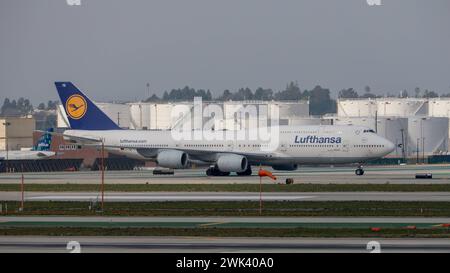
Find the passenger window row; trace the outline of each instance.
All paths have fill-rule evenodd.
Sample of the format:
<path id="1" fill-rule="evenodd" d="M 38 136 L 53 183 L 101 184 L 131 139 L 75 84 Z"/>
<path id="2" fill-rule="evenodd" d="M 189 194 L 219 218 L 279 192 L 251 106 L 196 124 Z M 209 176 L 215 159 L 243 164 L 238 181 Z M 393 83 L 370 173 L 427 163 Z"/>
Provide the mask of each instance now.
<path id="1" fill-rule="evenodd" d="M 339 145 L 308 145 L 300 144 L 296 144 L 294 145 L 288 145 L 291 147 L 326 147 L 328 148 L 339 147 Z"/>
<path id="2" fill-rule="evenodd" d="M 385 145 L 354 145 L 355 148 L 378 148 L 385 147 Z"/>

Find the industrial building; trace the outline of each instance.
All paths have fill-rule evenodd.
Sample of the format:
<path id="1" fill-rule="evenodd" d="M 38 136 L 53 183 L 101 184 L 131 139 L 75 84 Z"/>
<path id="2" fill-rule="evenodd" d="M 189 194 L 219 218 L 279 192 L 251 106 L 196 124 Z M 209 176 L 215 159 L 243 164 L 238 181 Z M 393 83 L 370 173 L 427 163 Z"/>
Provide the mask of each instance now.
<path id="1" fill-rule="evenodd" d="M 371 117 L 376 115 L 381 116 L 394 116 L 398 117 L 419 116 L 425 116 L 429 115 L 429 100 L 420 98 L 380 98 L 372 99 L 337 99 L 337 117 Z"/>
<path id="2" fill-rule="evenodd" d="M 20 150 L 23 148 L 28 148 L 32 147 L 34 143 L 32 133 L 35 130 L 36 122 L 34 118 L 30 116 L 31 117 L 0 117 L 0 150 Z"/>

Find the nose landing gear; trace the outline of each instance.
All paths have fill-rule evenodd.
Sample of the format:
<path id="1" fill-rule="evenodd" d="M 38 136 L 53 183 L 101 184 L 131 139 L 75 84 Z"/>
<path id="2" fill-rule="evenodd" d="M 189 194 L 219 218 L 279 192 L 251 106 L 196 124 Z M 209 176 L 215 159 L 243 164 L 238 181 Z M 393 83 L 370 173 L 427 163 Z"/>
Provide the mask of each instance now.
<path id="1" fill-rule="evenodd" d="M 357 166 L 359 167 L 355 170 L 355 174 L 358 176 L 360 176 L 364 175 L 364 171 L 362 167 L 363 166 Z"/>

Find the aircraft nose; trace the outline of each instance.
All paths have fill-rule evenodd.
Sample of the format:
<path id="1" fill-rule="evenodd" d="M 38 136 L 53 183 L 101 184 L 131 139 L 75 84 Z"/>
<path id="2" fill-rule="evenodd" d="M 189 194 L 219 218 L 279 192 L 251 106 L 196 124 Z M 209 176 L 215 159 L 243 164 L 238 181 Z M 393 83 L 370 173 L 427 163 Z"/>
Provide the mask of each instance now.
<path id="1" fill-rule="evenodd" d="M 393 152 L 395 150 L 395 146 L 394 143 L 390 142 L 392 141 L 386 140 L 385 139 L 386 144 L 385 145 L 386 150 L 386 154 Z"/>

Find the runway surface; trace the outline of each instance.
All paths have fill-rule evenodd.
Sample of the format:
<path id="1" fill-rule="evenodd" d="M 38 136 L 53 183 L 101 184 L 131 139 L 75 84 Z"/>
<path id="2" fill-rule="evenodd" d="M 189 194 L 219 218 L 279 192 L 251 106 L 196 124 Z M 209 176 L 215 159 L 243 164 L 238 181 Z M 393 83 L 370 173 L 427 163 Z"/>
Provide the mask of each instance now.
<path id="1" fill-rule="evenodd" d="M 290 192 L 269 192 L 261 194 L 264 201 L 450 201 L 450 192 L 310 192 L 306 193 Z M 152 202 L 175 201 L 259 201 L 260 197 L 259 193 L 251 192 L 106 192 L 104 200 L 112 202 Z M 48 192 L 25 192 L 25 201 L 93 201 L 101 199 L 100 193 L 86 192 L 60 192 L 56 193 Z M 0 200 L 5 201 L 21 201 L 21 192 L 0 192 Z"/>
<path id="2" fill-rule="evenodd" d="M 296 171 L 291 172 L 273 171 L 278 178 L 278 182 L 283 183 L 286 178 L 293 178 L 296 183 L 308 183 L 327 184 L 331 183 L 342 184 L 353 184 L 376 183 L 381 184 L 388 183 L 409 184 L 413 183 L 422 184 L 446 184 L 450 183 L 450 165 L 416 165 L 398 166 L 369 166 L 365 167 L 365 176 L 356 176 L 354 173 L 355 167 L 301 167 Z M 107 171 L 105 182 L 111 184 L 182 184 L 186 183 L 191 184 L 207 184 L 211 183 L 220 184 L 234 184 L 238 183 L 251 184 L 259 184 L 259 177 L 255 175 L 247 177 L 233 175 L 228 177 L 206 177 L 204 169 L 190 169 L 188 170 L 175 170 L 175 175 L 153 175 L 152 171 L 148 170 L 130 171 Z M 100 172 L 60 172 L 58 173 L 25 173 L 25 182 L 28 184 L 38 183 L 39 184 L 100 184 Z M 20 183 L 20 174 L 8 174 L 2 173 L 0 176 L 0 184 Z M 433 173 L 433 179 L 415 179 L 415 173 L 427 173 L 429 172 Z M 264 179 L 263 182 L 269 184 L 274 182 L 268 179 Z M 258 171 L 254 169 L 254 175 Z"/>
<path id="3" fill-rule="evenodd" d="M 450 218 L 439 218 L 397 217 L 399 218 L 385 217 L 318 217 L 314 218 L 308 217 L 204 217 L 196 217 L 0 217 L 0 227 L 20 227 L 35 228 L 39 227 L 76 228 L 179 228 L 203 228 L 207 227 L 222 228 L 275 228 L 279 229 L 288 228 L 359 228 L 368 229 L 373 227 L 386 228 L 404 228 L 410 226 L 414 226 L 419 229 L 424 228 L 430 229 L 441 227 L 450 223 Z"/>
<path id="4" fill-rule="evenodd" d="M 374 241 L 380 243 L 380 252 L 437 252 L 450 253 L 450 239 L 354 239 L 341 238 L 325 239 L 283 238 L 238 238 L 190 237 L 43 237 L 39 236 L 19 237 L 0 237 L 0 253 L 23 252 L 38 252 L 69 253 L 68 243 L 74 241 L 79 243 L 81 252 L 151 252 L 166 253 L 175 252 L 180 253 L 184 252 L 227 253 L 279 252 L 284 253 L 307 252 L 322 252 L 367 253 L 372 252 L 367 243 Z"/>

